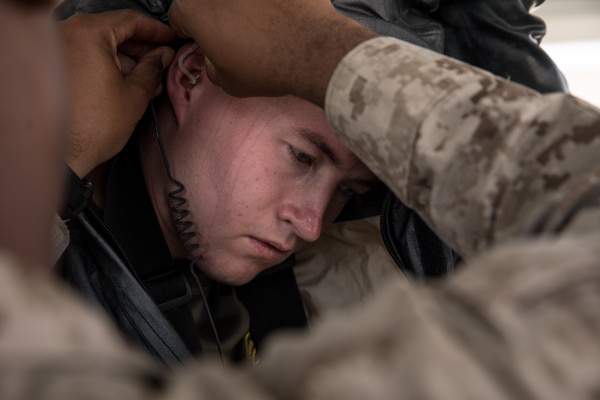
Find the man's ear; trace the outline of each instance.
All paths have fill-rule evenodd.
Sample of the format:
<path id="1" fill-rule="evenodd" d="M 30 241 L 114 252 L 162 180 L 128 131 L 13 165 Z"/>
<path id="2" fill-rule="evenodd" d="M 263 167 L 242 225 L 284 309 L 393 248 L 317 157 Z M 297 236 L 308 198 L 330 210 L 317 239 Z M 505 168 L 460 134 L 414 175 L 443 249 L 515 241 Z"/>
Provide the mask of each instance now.
<path id="1" fill-rule="evenodd" d="M 192 42 L 181 47 L 177 52 L 174 59 L 169 68 L 167 74 L 167 91 L 178 123 L 179 125 L 189 109 L 191 96 L 190 93 L 197 85 L 206 80 L 204 75 L 206 65 L 204 56 L 201 50 Z"/>

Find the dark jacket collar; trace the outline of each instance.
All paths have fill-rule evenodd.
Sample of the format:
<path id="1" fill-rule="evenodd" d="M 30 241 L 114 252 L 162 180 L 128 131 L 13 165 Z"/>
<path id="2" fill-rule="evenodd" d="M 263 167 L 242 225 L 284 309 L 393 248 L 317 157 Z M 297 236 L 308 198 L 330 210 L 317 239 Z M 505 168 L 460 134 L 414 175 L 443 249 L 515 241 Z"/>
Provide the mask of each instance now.
<path id="1" fill-rule="evenodd" d="M 104 207 L 104 222 L 123 248 L 123 251 L 142 279 L 149 275 L 153 275 L 166 268 L 176 263 L 171 256 L 150 200 L 141 167 L 141 163 L 139 155 L 139 139 L 135 135 L 129 142 L 125 148 L 112 162 L 107 176 L 106 193 Z"/>

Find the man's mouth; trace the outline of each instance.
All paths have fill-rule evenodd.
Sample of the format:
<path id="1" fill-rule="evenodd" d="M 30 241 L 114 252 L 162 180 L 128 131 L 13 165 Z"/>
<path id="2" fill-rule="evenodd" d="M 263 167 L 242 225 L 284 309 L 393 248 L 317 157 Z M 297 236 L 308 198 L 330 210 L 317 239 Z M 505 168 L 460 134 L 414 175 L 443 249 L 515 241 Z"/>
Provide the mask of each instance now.
<path id="1" fill-rule="evenodd" d="M 287 245 L 274 241 L 254 237 L 250 237 L 250 240 L 254 248 L 257 250 L 261 257 L 270 260 L 282 259 L 287 256 L 291 253 L 293 249 L 291 246 Z"/>

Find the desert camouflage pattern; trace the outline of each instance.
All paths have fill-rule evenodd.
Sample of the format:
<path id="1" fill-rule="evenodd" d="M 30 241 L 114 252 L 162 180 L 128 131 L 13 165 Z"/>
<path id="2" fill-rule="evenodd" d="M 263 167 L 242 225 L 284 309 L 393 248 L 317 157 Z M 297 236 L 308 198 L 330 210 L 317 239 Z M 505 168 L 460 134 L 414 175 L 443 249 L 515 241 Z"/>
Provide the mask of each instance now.
<path id="1" fill-rule="evenodd" d="M 101 316 L 81 303 L 64 288 L 4 255 L 0 260 L 0 398 L 53 399 L 311 399 L 463 399 L 597 399 L 600 392 L 600 240 L 598 220 L 598 130 L 600 116 L 595 108 L 565 95 L 541 96 L 466 66 L 389 39 L 366 42 L 346 57 L 333 79 L 326 103 L 329 117 L 346 141 L 407 205 L 415 208 L 468 258 L 466 265 L 447 280 L 425 285 L 395 278 L 361 308 L 336 313 L 316 324 L 309 335 L 280 335 L 269 342 L 258 365 L 251 369 L 223 368 L 219 362 L 207 360 L 174 374 L 158 370 L 154 362 L 128 347 Z"/>
<path id="2" fill-rule="evenodd" d="M 338 67 L 330 83 L 326 106 L 329 121 L 343 141 L 392 189 L 402 202 L 419 213 L 445 241 L 466 258 L 490 245 L 526 235 L 590 229 L 597 230 L 600 225 L 600 111 L 573 97 L 559 93 L 544 96 L 433 52 L 418 50 L 413 45 L 390 38 L 376 38 L 357 47 Z"/>
<path id="3" fill-rule="evenodd" d="M 264 384 L 281 399 L 557 399 L 597 399 L 600 383 L 600 318 L 597 313 L 600 299 L 600 234 L 534 241 L 524 240 L 518 244 L 494 249 L 472 259 L 471 263 L 445 282 L 423 287 L 407 282 L 394 282 L 363 308 L 344 314 L 338 313 L 314 328 L 309 337 L 280 337 L 264 352 L 258 371 Z"/>
<path id="4" fill-rule="evenodd" d="M 338 222 L 325 229 L 317 241 L 295 253 L 295 261 L 294 272 L 309 324 L 313 324 L 333 312 L 364 304 L 382 287 L 391 281 L 409 279 L 402 271 L 391 257 L 383 241 L 380 229 L 380 216 L 374 216 L 360 219 Z"/>
<path id="5" fill-rule="evenodd" d="M 565 94 L 542 96 L 460 63 L 389 38 L 377 38 L 358 47 L 342 61 L 330 83 L 326 106 L 329 120 L 346 143 L 409 206 L 415 209 L 468 259 L 466 266 L 448 280 L 424 286 L 408 282 L 393 282 L 362 309 L 334 315 L 316 327 L 308 338 L 281 337 L 271 344 L 260 365 L 260 377 L 279 399 L 565 399 L 593 399 L 600 393 L 600 244 L 600 178 L 600 111 Z"/>

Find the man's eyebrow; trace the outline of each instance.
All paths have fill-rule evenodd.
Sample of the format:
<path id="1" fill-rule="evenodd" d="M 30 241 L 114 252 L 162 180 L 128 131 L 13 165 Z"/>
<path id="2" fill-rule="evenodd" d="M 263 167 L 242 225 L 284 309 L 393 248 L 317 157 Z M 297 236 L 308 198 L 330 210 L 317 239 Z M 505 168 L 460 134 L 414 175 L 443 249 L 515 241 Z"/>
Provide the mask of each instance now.
<path id="1" fill-rule="evenodd" d="M 324 139 L 323 135 L 313 130 L 308 129 L 304 128 L 295 128 L 295 131 L 299 134 L 306 140 L 314 145 L 330 159 L 335 166 L 339 165 L 338 164 L 338 159 L 329 145 Z"/>

